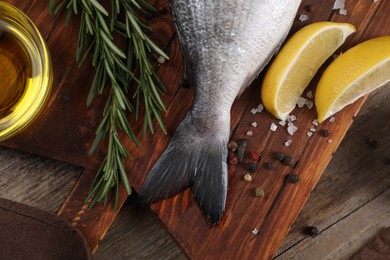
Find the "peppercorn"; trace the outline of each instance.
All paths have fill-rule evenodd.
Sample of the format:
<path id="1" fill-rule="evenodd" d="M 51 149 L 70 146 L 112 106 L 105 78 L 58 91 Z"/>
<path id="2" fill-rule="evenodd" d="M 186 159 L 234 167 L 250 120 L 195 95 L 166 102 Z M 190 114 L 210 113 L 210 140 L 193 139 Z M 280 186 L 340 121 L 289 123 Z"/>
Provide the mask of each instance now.
<path id="1" fill-rule="evenodd" d="M 165 14 L 167 11 L 168 10 L 164 7 L 159 7 L 158 10 L 160 14 Z"/>
<path id="2" fill-rule="evenodd" d="M 255 172 L 257 169 L 257 167 L 255 163 L 249 163 L 248 166 L 248 171 L 253 172 Z"/>
<path id="3" fill-rule="evenodd" d="M 228 149 L 234 152 L 237 150 L 238 146 L 238 145 L 236 141 L 231 141 L 230 143 L 229 141 L 228 148 Z"/>
<path id="4" fill-rule="evenodd" d="M 268 162 L 265 164 L 265 168 L 270 170 L 274 170 L 276 168 L 274 163 L 272 162 Z"/>
<path id="5" fill-rule="evenodd" d="M 314 6 L 312 5 L 305 5 L 305 10 L 310 13 L 312 13 L 314 10 Z"/>
<path id="6" fill-rule="evenodd" d="M 293 183 L 298 183 L 300 178 L 299 177 L 299 176 L 293 173 L 291 173 L 287 175 L 286 178 L 286 182 Z"/>
<path id="7" fill-rule="evenodd" d="M 259 159 L 259 153 L 256 151 L 252 151 L 251 154 L 252 159 L 256 161 L 260 160 Z"/>
<path id="8" fill-rule="evenodd" d="M 312 237 L 314 237 L 318 235 L 319 234 L 319 230 L 314 226 L 308 226 L 310 227 L 306 227 L 304 231 L 304 233 Z"/>
<path id="9" fill-rule="evenodd" d="M 244 181 L 249 182 L 251 182 L 253 179 L 252 175 L 248 174 L 245 174 L 244 177 Z"/>
<path id="10" fill-rule="evenodd" d="M 238 163 L 238 159 L 236 155 L 232 154 L 229 156 L 229 163 L 233 165 L 239 164 Z"/>
<path id="11" fill-rule="evenodd" d="M 283 164 L 291 166 L 293 165 L 293 158 L 289 156 L 286 156 L 283 160 Z"/>
<path id="12" fill-rule="evenodd" d="M 329 131 L 325 129 L 324 129 L 320 131 L 320 135 L 324 137 L 328 137 L 329 135 Z"/>
<path id="13" fill-rule="evenodd" d="M 282 161 L 286 158 L 286 154 L 285 154 L 282 152 L 276 152 L 275 154 L 275 158 L 280 161 Z"/>
<path id="14" fill-rule="evenodd" d="M 256 188 L 255 192 L 256 196 L 256 197 L 261 198 L 265 196 L 265 194 L 264 190 L 260 188 Z"/>

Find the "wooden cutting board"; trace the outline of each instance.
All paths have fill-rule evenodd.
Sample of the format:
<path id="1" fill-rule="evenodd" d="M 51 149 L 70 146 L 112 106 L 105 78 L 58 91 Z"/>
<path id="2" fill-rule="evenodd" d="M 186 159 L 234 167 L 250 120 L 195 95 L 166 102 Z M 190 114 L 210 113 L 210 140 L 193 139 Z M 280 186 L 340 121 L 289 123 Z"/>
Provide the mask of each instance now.
<path id="1" fill-rule="evenodd" d="M 296 109 L 293 113 L 297 118 L 298 131 L 291 137 L 285 127 L 279 126 L 276 132 L 269 131 L 271 123 L 279 123 L 267 112 L 252 114 L 250 109 L 258 107 L 261 79 L 257 79 L 232 107 L 231 139 L 248 138 L 246 164 L 229 165 L 229 188 L 226 213 L 219 227 L 212 227 L 208 224 L 188 191 L 152 206 L 152 210 L 190 258 L 200 259 L 207 258 L 272 258 L 320 177 L 363 103 L 364 98 L 337 114 L 333 123 L 328 121 L 320 125 L 311 137 L 307 135 L 316 116 L 315 110 L 306 108 Z M 101 99 L 96 98 L 90 108 L 85 105 L 94 70 L 87 65 L 79 68 L 74 59 L 78 31 L 76 18 L 68 27 L 64 26 L 64 15 L 49 15 L 47 2 L 36 0 L 25 1 L 7 0 L 27 13 L 36 24 L 46 39 L 52 55 L 55 77 L 52 95 L 42 116 L 22 134 L 9 140 L 2 145 L 64 161 L 84 167 L 84 171 L 58 213 L 80 229 L 94 251 L 112 223 L 118 211 L 112 212 L 110 204 L 106 209 L 100 204 L 91 209 L 83 203 L 95 173 L 105 153 L 104 146 L 92 157 L 88 156 L 88 151 L 101 118 L 105 97 Z M 142 149 L 137 149 L 130 141 L 126 144 L 134 158 L 126 162 L 130 180 L 135 190 L 139 189 L 149 170 L 167 145 L 174 131 L 191 104 L 194 90 L 179 87 L 182 76 L 182 65 L 178 43 L 168 7 L 168 1 L 151 1 L 161 12 L 147 22 L 154 29 L 152 37 L 172 58 L 158 68 L 158 73 L 169 90 L 163 100 L 168 110 L 163 119 L 169 131 L 167 137 L 159 130 L 142 142 Z M 366 39 L 390 34 L 390 1 L 380 0 L 375 3 L 371 0 L 346 1 L 347 16 L 332 10 L 334 0 L 312 1 L 307 0 L 302 3 L 297 15 L 308 14 L 310 19 L 305 22 L 295 21 L 292 32 L 311 22 L 328 20 L 353 23 L 358 32 L 350 37 L 340 52 Z M 257 162 L 257 170 L 253 175 L 253 181 L 249 183 L 243 181 L 243 175 L 247 173 L 247 163 L 251 161 L 249 152 L 256 151 L 262 156 Z M 275 161 L 274 153 L 281 150 L 295 160 L 294 166 L 285 166 Z M 300 176 L 300 181 L 294 184 L 285 182 L 286 175 L 292 172 Z M 142 124 L 129 115 L 131 120 L 140 140 Z M 255 196 L 255 190 L 258 186 L 265 191 L 265 197 L 260 199 Z M 268 162 L 276 162 L 276 170 L 268 170 L 263 166 Z M 125 190 L 120 189 L 119 204 L 123 204 L 126 198 Z M 329 130 L 329 136 L 325 137 L 320 134 L 321 130 Z M 314 90 L 318 76 L 309 87 Z M 292 139 L 292 144 L 287 148 L 284 143 Z M 256 128 L 251 126 L 252 121 L 259 123 Z M 257 234 L 251 233 L 255 229 L 259 230 Z M 246 134 L 252 130 L 252 137 Z"/>

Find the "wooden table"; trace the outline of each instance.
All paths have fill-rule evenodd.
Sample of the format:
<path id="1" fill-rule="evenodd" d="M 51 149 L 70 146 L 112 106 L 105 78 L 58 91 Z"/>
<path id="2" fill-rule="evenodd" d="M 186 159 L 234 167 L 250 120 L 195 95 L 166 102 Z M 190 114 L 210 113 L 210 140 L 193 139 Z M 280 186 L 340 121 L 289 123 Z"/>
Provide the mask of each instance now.
<path id="1" fill-rule="evenodd" d="M 389 188 L 389 162 L 390 152 L 389 148 L 390 110 L 386 97 L 390 97 L 390 90 L 385 88 L 371 95 L 332 160 L 277 253 L 277 258 L 345 258 L 354 253 L 380 229 L 390 225 Z M 88 157 L 75 157 L 71 152 L 77 149 L 81 153 L 87 151 L 89 139 L 81 138 L 92 135 L 95 124 L 99 121 L 98 113 L 88 113 L 79 126 L 75 126 L 78 135 L 67 137 L 60 134 L 48 136 L 48 143 L 33 144 L 32 137 L 40 136 L 35 130 L 43 129 L 42 121 L 38 121 L 22 135 L 10 141 L 4 145 L 32 152 L 40 151 L 43 155 L 85 167 L 81 168 L 69 164 L 12 150 L 7 148 L 0 148 L 0 196 L 22 202 L 54 212 L 65 198 L 74 183 L 78 183 L 59 212 L 80 227 L 87 234 L 103 234 L 116 215 L 106 211 L 102 214 L 96 215 L 88 213 L 82 216 L 74 213 L 71 206 L 81 202 L 93 169 L 86 167 Z M 184 257 L 183 253 L 149 212 L 137 213 L 133 212 L 134 198 L 130 198 L 103 240 L 96 254 L 97 258 L 106 259 L 110 257 L 121 258 L 169 258 Z M 22 4 L 17 1 L 6 1 L 16 3 L 39 22 L 45 17 L 45 22 L 38 25 L 48 39 L 52 52 L 57 74 L 56 83 L 58 87 L 67 84 L 74 86 L 81 80 L 90 80 L 84 70 L 78 71 L 73 67 L 68 69 L 64 64 L 72 64 L 72 42 L 69 49 L 62 49 L 55 43 L 67 38 L 76 33 L 72 27 L 59 32 L 52 29 L 63 25 L 63 18 L 47 17 L 47 3 L 42 1 L 26 1 Z M 343 21 L 351 19 L 365 29 L 347 43 L 351 45 L 353 42 L 379 35 L 390 26 L 386 15 L 390 10 L 390 4 L 385 1 L 372 2 L 362 0 L 347 4 L 348 16 L 342 16 L 330 11 L 333 1 L 325 1 L 321 5 L 307 0 L 304 4 L 312 4 L 317 8 L 310 15 L 311 19 Z M 73 99 L 63 99 L 78 92 L 74 89 L 56 87 L 53 101 L 54 108 L 62 107 L 56 103 L 68 103 L 67 107 L 78 106 Z M 161 67 L 160 73 L 167 73 L 181 70 L 180 55 L 175 51 L 177 47 L 174 42 L 172 49 L 167 48 L 173 61 Z M 308 238 L 302 234 L 302 230 L 308 225 L 315 225 L 320 231 L 320 235 L 314 238 Z M 58 132 L 63 127 L 80 119 L 63 117 L 56 126 L 43 126 L 52 130 L 56 127 Z M 350 118 L 364 101 L 363 100 L 349 108 L 337 119 Z M 166 119 L 171 132 L 175 129 L 169 111 Z M 171 76 L 170 83 L 177 85 L 181 76 Z M 257 86 L 253 86 L 242 98 L 249 98 Z M 165 32 L 171 29 L 168 21 L 167 27 L 161 26 L 159 32 Z M 238 101 L 233 111 L 245 110 Z M 154 207 L 155 212 L 162 214 L 161 204 Z M 177 93 L 185 97 L 189 95 L 183 89 Z M 79 213 L 87 208 L 82 205 L 74 212 Z M 170 18 L 166 16 L 158 17 L 160 23 Z M 95 236 L 91 244 L 96 245 L 100 238 Z M 282 238 L 284 234 L 278 234 L 278 229 L 269 229 Z M 178 241 L 184 249 L 190 247 L 182 241 Z M 290 201 L 289 204 L 297 202 L 298 207 L 305 201 Z M 296 22 L 295 30 L 305 24 Z M 135 188 L 139 188 L 140 181 L 137 176 Z M 148 165 L 159 156 L 156 152 Z M 296 217 L 284 216 L 291 222 Z M 90 159 L 95 165 L 98 157 Z M 76 73 L 77 77 L 69 77 L 70 73 Z M 167 95 L 165 102 L 169 101 L 172 95 Z M 268 245 L 266 238 L 261 245 Z M 266 116 L 269 123 L 273 117 Z M 298 15 L 304 12 L 303 5 Z M 125 202 L 125 196 L 121 196 L 121 201 Z M 90 111 L 99 107 L 95 104 Z M 72 141 L 64 144 L 63 140 Z M 156 4 L 167 4 L 163 1 Z M 315 176 L 321 176 L 322 171 Z M 154 20 L 151 24 L 158 23 Z M 85 145 L 79 146 L 84 141 Z"/>

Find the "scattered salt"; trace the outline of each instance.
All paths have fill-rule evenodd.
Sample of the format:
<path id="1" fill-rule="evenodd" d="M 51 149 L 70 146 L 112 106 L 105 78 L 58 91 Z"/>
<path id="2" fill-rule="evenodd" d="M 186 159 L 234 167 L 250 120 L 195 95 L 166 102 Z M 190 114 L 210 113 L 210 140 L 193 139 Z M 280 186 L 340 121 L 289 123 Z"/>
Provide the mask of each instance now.
<path id="1" fill-rule="evenodd" d="M 288 124 L 287 132 L 291 135 L 292 135 L 299 129 L 291 122 L 289 123 Z"/>
<path id="2" fill-rule="evenodd" d="M 260 232 L 259 231 L 257 228 L 254 228 L 252 231 L 253 234 L 256 235 Z"/>
<path id="3" fill-rule="evenodd" d="M 257 112 L 260 113 L 264 110 L 264 105 L 260 103 L 257 108 Z"/>
<path id="4" fill-rule="evenodd" d="M 284 126 L 286 125 L 286 122 L 284 121 L 279 121 L 279 125 Z"/>
<path id="5" fill-rule="evenodd" d="M 379 0 L 373 0 L 374 4 L 375 3 Z"/>
<path id="6" fill-rule="evenodd" d="M 310 91 L 306 92 L 306 96 L 307 98 L 312 99 L 313 97 L 313 93 L 310 89 Z"/>
<path id="7" fill-rule="evenodd" d="M 252 108 L 251 111 L 252 114 L 256 114 L 257 113 L 257 109 L 256 108 Z"/>
<path id="8" fill-rule="evenodd" d="M 333 10 L 341 9 L 345 7 L 345 0 L 336 0 L 334 3 Z"/>
<path id="9" fill-rule="evenodd" d="M 288 140 L 283 144 L 287 147 L 288 147 L 292 144 L 292 140 Z"/>
<path id="10" fill-rule="evenodd" d="M 310 128 L 311 133 L 312 132 L 316 132 L 316 129 L 314 128 Z"/>
<path id="11" fill-rule="evenodd" d="M 249 136 L 253 136 L 253 132 L 252 131 L 248 131 L 246 134 Z"/>
<path id="12" fill-rule="evenodd" d="M 332 116 L 329 120 L 329 122 L 333 123 L 334 121 L 335 123 L 335 117 Z"/>
<path id="13" fill-rule="evenodd" d="M 339 14 L 342 15 L 347 15 L 347 10 L 343 8 L 342 8 L 339 10 Z"/>
<path id="14" fill-rule="evenodd" d="M 309 102 L 305 105 L 310 109 L 312 109 L 314 105 L 315 104 L 311 101 L 307 101 Z"/>
<path id="15" fill-rule="evenodd" d="M 309 16 L 305 14 L 303 14 L 299 16 L 301 17 L 297 18 L 302 22 L 304 22 L 308 20 L 309 18 Z"/>
<path id="16" fill-rule="evenodd" d="M 258 123 L 257 125 L 257 122 L 253 122 L 250 124 L 254 127 L 257 127 Z"/>
<path id="17" fill-rule="evenodd" d="M 313 135 L 313 132 L 309 131 L 308 133 L 307 131 L 307 136 L 310 137 Z"/>
<path id="18" fill-rule="evenodd" d="M 312 123 L 313 125 L 318 126 L 319 124 L 318 120 L 316 119 L 314 119 Z"/>
<path id="19" fill-rule="evenodd" d="M 330 139 L 329 138 L 328 143 L 332 144 L 330 143 L 333 143 L 333 141 L 334 140 Z"/>
<path id="20" fill-rule="evenodd" d="M 306 98 L 300 97 L 299 97 L 297 101 L 297 105 L 300 109 L 301 108 L 306 104 L 308 103 L 308 100 Z"/>
<path id="21" fill-rule="evenodd" d="M 287 121 L 287 122 L 291 123 L 295 121 L 297 120 L 295 119 L 297 119 L 295 115 L 287 115 L 286 119 Z"/>
<path id="22" fill-rule="evenodd" d="M 272 123 L 270 127 L 270 130 L 274 132 L 276 131 L 278 126 L 274 123 Z"/>

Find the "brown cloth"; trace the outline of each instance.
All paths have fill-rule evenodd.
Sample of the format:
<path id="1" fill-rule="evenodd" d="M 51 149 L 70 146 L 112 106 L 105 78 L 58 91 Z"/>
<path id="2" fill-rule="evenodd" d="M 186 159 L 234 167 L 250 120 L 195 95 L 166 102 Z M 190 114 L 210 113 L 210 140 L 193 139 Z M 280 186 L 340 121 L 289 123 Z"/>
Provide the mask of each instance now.
<path id="1" fill-rule="evenodd" d="M 378 235 L 364 248 L 351 258 L 353 259 L 351 260 L 390 260 L 390 227 L 387 228 L 383 229 L 382 229 Z"/>
<path id="2" fill-rule="evenodd" d="M 53 259 L 57 260 L 68 259 L 77 260 L 92 259 L 92 255 L 86 242 L 80 232 L 70 226 L 67 222 L 60 218 L 47 212 L 23 204 L 0 198 L 0 260 L 26 259 L 31 260 L 49 260 Z"/>

